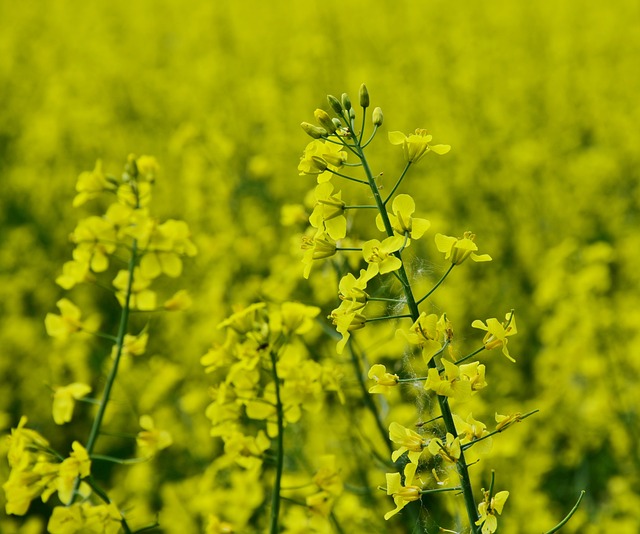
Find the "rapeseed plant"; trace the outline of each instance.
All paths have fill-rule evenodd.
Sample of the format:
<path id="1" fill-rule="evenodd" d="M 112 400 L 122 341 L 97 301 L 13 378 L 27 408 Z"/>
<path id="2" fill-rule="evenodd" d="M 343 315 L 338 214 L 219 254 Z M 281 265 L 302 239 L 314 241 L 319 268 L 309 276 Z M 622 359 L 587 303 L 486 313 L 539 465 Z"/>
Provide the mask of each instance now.
<path id="1" fill-rule="evenodd" d="M 27 419 L 24 415 L 11 435 L 8 455 L 11 472 L 3 487 L 7 499 L 6 510 L 7 514 L 24 515 L 35 498 L 47 502 L 55 493 L 60 504 L 54 507 L 47 528 L 53 534 L 71 534 L 77 532 L 135 532 L 123 509 L 113 501 L 91 470 L 95 462 L 127 463 L 136 460 L 119 459 L 95 452 L 112 399 L 112 391 L 123 359 L 144 355 L 149 335 L 146 328 L 136 333 L 131 333 L 130 317 L 132 313 L 168 309 L 183 309 L 189 298 L 182 291 L 160 306 L 152 282 L 163 274 L 175 278 L 181 274 L 182 258 L 196 255 L 186 222 L 171 220 L 160 223 L 150 215 L 151 190 L 158 171 L 157 160 L 148 156 L 130 156 L 120 178 L 104 174 L 99 161 L 93 171 L 80 174 L 74 206 L 103 197 L 113 200 L 102 215 L 91 215 L 79 221 L 70 238 L 74 244 L 73 261 L 65 263 L 64 274 L 56 280 L 66 290 L 89 282 L 111 293 L 120 307 L 120 316 L 116 335 L 100 332 L 97 318 L 83 318 L 81 308 L 66 298 L 58 300 L 59 314 L 49 313 L 44 320 L 47 333 L 63 342 L 80 333 L 110 342 L 114 346 L 106 362 L 108 369 L 99 398 L 88 398 L 94 387 L 81 381 L 54 387 L 52 414 L 56 425 L 64 425 L 72 421 L 76 402 L 90 402 L 97 406 L 85 444 L 77 440 L 72 443 L 72 452 L 66 457 L 53 450 L 48 441 L 36 431 L 25 428 Z M 141 460 L 148 459 L 173 443 L 167 430 L 157 429 L 151 415 L 141 415 L 139 424 L 142 429 L 135 437 Z M 109 272 L 111 263 L 126 265 L 125 269 Z M 112 280 L 113 289 L 101 281 L 102 277 Z"/>

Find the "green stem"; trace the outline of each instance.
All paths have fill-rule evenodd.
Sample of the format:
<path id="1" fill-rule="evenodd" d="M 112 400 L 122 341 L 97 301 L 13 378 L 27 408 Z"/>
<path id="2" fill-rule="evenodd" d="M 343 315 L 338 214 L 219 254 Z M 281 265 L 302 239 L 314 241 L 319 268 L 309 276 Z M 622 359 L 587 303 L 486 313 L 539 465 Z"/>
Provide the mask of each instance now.
<path id="1" fill-rule="evenodd" d="M 485 350 L 485 346 L 483 344 L 483 346 L 471 353 L 463 357 L 455 362 L 454 361 L 455 365 L 458 365 L 471 358 L 478 354 L 484 350 Z"/>
<path id="2" fill-rule="evenodd" d="M 475 523 L 478 519 L 478 515 L 467 465 L 463 451 L 461 451 L 460 457 L 456 463 L 470 527 L 471 534 L 476 534 L 478 529 Z M 394 234 L 393 229 L 383 201 L 368 162 L 361 147 L 356 145 L 358 156 L 361 160 L 372 192 L 387 234 L 391 238 Z M 419 319 L 420 313 L 403 262 L 397 272 L 398 277 L 402 284 L 410 314 L 414 322 Z M 454 436 L 458 435 L 451 410 L 448 403 L 448 397 L 437 395 L 438 401 L 446 430 Z M 431 359 L 427 365 L 431 368 L 436 368 L 435 359 Z M 401 252 L 393 253 L 402 261 Z"/>
<path id="3" fill-rule="evenodd" d="M 366 319 L 366 322 L 373 322 L 387 320 L 399 319 L 404 318 L 408 318 L 413 317 L 409 314 L 402 314 L 400 315 L 385 316 L 381 317 L 369 318 Z"/>
<path id="4" fill-rule="evenodd" d="M 272 497 L 270 529 L 270 534 L 277 534 L 279 529 L 280 492 L 284 463 L 284 412 L 280 394 L 280 385 L 277 367 L 277 351 L 272 348 L 270 352 L 272 367 L 272 373 L 275 389 L 277 420 L 277 440 L 276 463 L 276 473 Z"/>
<path id="5" fill-rule="evenodd" d="M 112 366 L 108 375 L 107 380 L 100 404 L 89 435 L 86 448 L 88 454 L 91 455 L 95 446 L 110 397 L 117 373 L 124 346 L 124 340 L 127 330 L 133 282 L 133 274 L 137 258 L 137 241 L 134 238 L 128 268 L 128 278 L 124 304 L 121 315 L 116 344 L 116 354 Z"/>
<path id="6" fill-rule="evenodd" d="M 552 534 L 558 531 L 570 520 L 573 515 L 577 510 L 585 494 L 585 490 L 582 490 L 578 499 L 574 506 L 568 514 L 560 523 L 550 530 L 544 534 Z"/>
<path id="7" fill-rule="evenodd" d="M 389 194 L 386 199 L 385 199 L 383 204 L 386 206 L 386 205 L 392 197 L 395 192 L 400 185 L 406 174 L 412 162 L 407 162 L 407 163 L 396 183 Z"/>
<path id="8" fill-rule="evenodd" d="M 363 184 L 367 184 L 367 182 L 362 180 L 345 175 L 327 168 L 326 170 L 331 173 L 335 175 L 354 182 Z"/>
<path id="9" fill-rule="evenodd" d="M 463 451 L 468 449 L 479 442 L 504 431 L 512 426 L 512 424 L 510 424 L 497 430 L 495 430 L 481 437 L 463 445 L 461 447 Z M 518 423 L 530 416 L 538 412 L 540 410 L 536 409 L 521 416 L 517 420 Z"/>
<path id="10" fill-rule="evenodd" d="M 418 306 L 420 304 L 430 296 L 444 281 L 456 265 L 452 263 L 448 270 L 445 273 L 430 291 L 424 296 L 419 300 L 417 302 Z"/>

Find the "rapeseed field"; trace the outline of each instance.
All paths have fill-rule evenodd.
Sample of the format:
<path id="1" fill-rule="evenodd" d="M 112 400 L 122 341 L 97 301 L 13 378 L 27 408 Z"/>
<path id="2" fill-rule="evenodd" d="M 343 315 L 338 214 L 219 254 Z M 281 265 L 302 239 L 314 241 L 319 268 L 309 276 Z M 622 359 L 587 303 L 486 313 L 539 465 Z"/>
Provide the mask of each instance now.
<path id="1" fill-rule="evenodd" d="M 585 0 L 516 2 L 372 1 L 169 1 L 0 2 L 0 482 L 0 533 L 82 532 L 251 533 L 638 533 L 640 529 L 640 429 L 638 425 L 640 345 L 640 74 L 640 3 L 629 0 L 601 4 Z"/>

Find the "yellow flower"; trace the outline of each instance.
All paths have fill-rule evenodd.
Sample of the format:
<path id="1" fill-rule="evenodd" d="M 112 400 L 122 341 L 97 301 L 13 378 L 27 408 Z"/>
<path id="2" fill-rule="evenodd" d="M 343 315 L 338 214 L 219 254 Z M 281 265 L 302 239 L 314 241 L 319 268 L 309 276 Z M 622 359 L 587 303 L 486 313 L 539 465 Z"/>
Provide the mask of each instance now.
<path id="1" fill-rule="evenodd" d="M 410 462 L 417 465 L 420 457 L 429 444 L 430 440 L 426 439 L 416 432 L 403 426 L 396 422 L 392 422 L 389 427 L 389 439 L 393 442 L 401 446 L 392 453 L 392 461 L 397 461 L 404 452 L 408 452 L 408 457 Z"/>
<path id="2" fill-rule="evenodd" d="M 314 260 L 324 259 L 335 255 L 336 251 L 336 244 L 329 236 L 320 231 L 312 238 L 306 236 L 302 238 L 302 245 L 301 247 L 305 252 L 302 262 L 305 266 L 304 271 L 304 278 L 308 278 L 311 270 L 312 265 Z"/>
<path id="3" fill-rule="evenodd" d="M 337 240 L 344 238 L 346 235 L 346 219 L 344 215 L 344 209 L 345 203 L 341 198 L 341 192 L 333 193 L 333 185 L 329 182 L 322 182 L 316 187 L 315 192 L 316 204 L 312 213 L 309 218 L 312 227 L 320 230 L 324 230 L 332 239 Z"/>
<path id="4" fill-rule="evenodd" d="M 481 534 L 493 534 L 497 529 L 497 518 L 495 514 L 501 514 L 505 503 L 509 495 L 509 491 L 501 491 L 493 496 L 490 495 L 488 491 L 483 490 L 484 496 L 484 500 L 478 505 L 478 509 L 480 517 L 475 523 L 478 526 L 482 525 Z"/>
<path id="5" fill-rule="evenodd" d="M 135 267 L 133 274 L 133 281 L 131 285 L 131 292 L 129 304 L 131 309 L 137 309 L 143 311 L 149 311 L 156 309 L 156 294 L 152 290 L 148 289 L 152 281 L 143 276 L 139 267 Z M 127 289 L 129 285 L 129 272 L 126 270 L 120 270 L 113 281 L 113 285 L 117 288 L 116 296 L 121 306 L 125 305 Z"/>
<path id="6" fill-rule="evenodd" d="M 489 452 L 492 446 L 492 437 L 485 438 L 489 433 L 485 424 L 480 421 L 474 419 L 471 412 L 464 421 L 458 414 L 453 414 L 454 423 L 460 437 L 461 437 L 461 444 L 463 445 L 471 443 L 483 438 L 478 444 L 473 446 L 473 449 L 482 454 Z"/>
<path id="7" fill-rule="evenodd" d="M 340 306 L 332 311 L 330 317 L 337 330 L 343 337 L 338 343 L 336 349 L 338 354 L 341 354 L 350 336 L 351 332 L 365 327 L 367 317 L 360 313 L 353 308 L 348 301 L 343 301 Z"/>
<path id="8" fill-rule="evenodd" d="M 432 137 L 425 129 L 417 128 L 414 133 L 408 136 L 398 131 L 393 131 L 388 133 L 389 141 L 394 145 L 402 145 L 405 158 L 408 163 L 416 163 L 425 156 L 428 152 L 432 151 L 437 154 L 442 155 L 450 151 L 450 145 L 431 145 Z"/>
<path id="9" fill-rule="evenodd" d="M 75 405 L 75 401 L 82 398 L 91 392 L 92 388 L 86 384 L 77 382 L 66 386 L 56 388 L 53 399 L 53 417 L 56 424 L 61 425 L 71 421 Z"/>
<path id="10" fill-rule="evenodd" d="M 55 279 L 56 283 L 64 289 L 68 290 L 80 283 L 93 281 L 96 279 L 91 272 L 89 263 L 82 261 L 73 260 L 63 263 L 63 273 Z"/>
<path id="11" fill-rule="evenodd" d="M 83 323 L 81 320 L 81 310 L 68 299 L 64 298 L 59 300 L 56 304 L 60 311 L 60 315 L 48 313 L 45 318 L 45 328 L 49 336 L 65 340 L 72 334 L 81 331 L 94 331 L 95 321 L 90 320 Z"/>
<path id="12" fill-rule="evenodd" d="M 79 442 L 74 441 L 72 445 L 73 451 L 68 458 L 67 458 L 60 464 L 56 481 L 56 486 L 60 501 L 64 503 L 70 503 L 73 493 L 75 482 L 78 477 L 83 478 L 89 476 L 91 468 L 91 461 L 85 448 Z"/>
<path id="13" fill-rule="evenodd" d="M 152 418 L 148 415 L 144 415 L 140 417 L 139 424 L 144 429 L 137 434 L 136 442 L 143 457 L 150 457 L 156 454 L 157 452 L 170 446 L 173 442 L 171 435 L 168 431 L 161 430 L 156 428 Z"/>
<path id="14" fill-rule="evenodd" d="M 435 354 L 442 350 L 445 341 L 452 336 L 450 323 L 446 318 L 444 313 L 439 319 L 436 314 L 426 314 L 426 312 L 421 312 L 420 316 L 408 330 L 402 329 L 397 329 L 397 335 L 403 336 L 410 344 L 418 346 L 421 350 L 424 361 L 428 364 Z"/>
<path id="15" fill-rule="evenodd" d="M 440 455 L 446 462 L 453 463 L 457 462 L 461 454 L 460 437 L 455 437 L 450 433 L 446 433 L 446 443 L 443 444 L 441 440 L 437 438 L 431 440 L 428 447 L 430 453 L 434 455 Z"/>
<path id="16" fill-rule="evenodd" d="M 460 374 L 460 369 L 453 363 L 443 358 L 444 371 L 441 375 L 436 368 L 430 368 L 428 371 L 428 376 L 424 386 L 424 390 L 431 390 L 441 396 L 451 397 L 461 402 L 467 400 L 471 394 L 471 385 L 469 380 L 462 380 Z"/>
<path id="17" fill-rule="evenodd" d="M 190 232 L 187 224 L 183 221 L 170 219 L 159 225 L 155 226 L 149 237 L 148 242 L 141 244 L 143 255 L 140 262 L 141 275 L 148 279 L 153 279 L 163 274 L 174 278 L 180 276 L 182 269 L 181 255 L 192 257 L 196 255 L 197 251 L 195 246 L 190 239 Z"/>
<path id="18" fill-rule="evenodd" d="M 78 193 L 73 200 L 73 207 L 80 206 L 89 200 L 97 197 L 105 191 L 115 191 L 117 187 L 116 183 L 105 175 L 102 169 L 102 164 L 101 160 L 97 160 L 93 171 L 86 171 L 80 174 L 76 185 L 76 189 Z"/>
<path id="19" fill-rule="evenodd" d="M 392 253 L 400 250 L 406 240 L 401 236 L 393 236 L 385 239 L 381 242 L 376 239 L 369 240 L 363 244 L 362 253 L 365 260 L 369 265 L 367 270 L 370 276 L 374 276 L 377 274 L 385 274 L 399 269 L 402 265 L 402 261 Z"/>
<path id="20" fill-rule="evenodd" d="M 406 194 L 400 194 L 394 198 L 392 205 L 393 214 L 388 214 L 392 228 L 397 235 L 409 237 L 411 239 L 420 239 L 430 227 L 430 223 L 427 219 L 413 218 L 412 215 L 415 211 L 415 202 L 412 197 Z M 379 213 L 376 218 L 376 225 L 380 231 L 385 231 L 384 223 Z"/>
<path id="21" fill-rule="evenodd" d="M 252 332 L 261 332 L 267 327 L 265 311 L 266 303 L 260 302 L 249 305 L 234 313 L 217 325 L 217 329 L 225 328 L 229 328 L 240 335 L 245 335 Z"/>
<path id="22" fill-rule="evenodd" d="M 361 269 L 360 272 L 360 276 L 356 279 L 352 273 L 349 273 L 342 278 L 339 283 L 339 297 L 341 300 L 350 302 L 352 310 L 360 309 L 364 307 L 368 299 L 368 295 L 365 291 L 368 281 L 374 276 L 371 272 Z"/>
<path id="23" fill-rule="evenodd" d="M 320 457 L 320 466 L 313 478 L 314 484 L 331 495 L 336 496 L 340 495 L 343 490 L 343 483 L 336 465 L 336 457 L 333 455 L 325 455 Z"/>
<path id="24" fill-rule="evenodd" d="M 114 253 L 117 247 L 116 242 L 117 237 L 115 228 L 111 221 L 98 216 L 91 216 L 79 221 L 71 237 L 72 241 L 77 245 L 73 253 L 74 260 L 88 264 L 91 270 L 97 273 L 107 271 L 109 264 L 109 256 Z"/>
<path id="25" fill-rule="evenodd" d="M 491 318 L 487 319 L 486 324 L 479 320 L 473 320 L 472 327 L 480 329 L 487 332 L 483 339 L 484 349 L 491 350 L 497 348 L 502 348 L 502 354 L 514 363 L 515 361 L 510 355 L 507 347 L 508 341 L 507 337 L 517 334 L 517 330 L 514 312 L 513 311 L 506 314 L 505 318 L 505 322 L 501 323 L 495 318 Z"/>
<path id="26" fill-rule="evenodd" d="M 392 495 L 396 506 L 395 509 L 385 514 L 384 519 L 387 520 L 399 512 L 410 502 L 419 500 L 421 495 L 421 488 L 417 486 L 413 485 L 417 465 L 413 463 L 408 463 L 405 467 L 404 472 L 406 485 L 402 486 L 400 473 L 386 473 L 387 489 L 387 495 Z"/>
<path id="27" fill-rule="evenodd" d="M 163 306 L 165 310 L 170 311 L 182 311 L 190 308 L 193 302 L 187 290 L 178 290 L 172 297 L 164 302 Z"/>
<path id="28" fill-rule="evenodd" d="M 283 331 L 287 334 L 295 334 L 300 335 L 309 332 L 315 324 L 314 319 L 320 312 L 320 308 L 313 306 L 309 306 L 296 302 L 284 302 L 280 308 Z"/>
<path id="29" fill-rule="evenodd" d="M 488 254 L 479 255 L 475 253 L 478 249 L 477 245 L 474 243 L 475 235 L 470 232 L 465 232 L 462 238 L 457 238 L 440 234 L 436 234 L 435 239 L 436 245 L 439 251 L 445 254 L 445 259 L 449 259 L 453 265 L 460 265 L 469 257 L 476 262 L 486 262 L 492 259 Z"/>
<path id="30" fill-rule="evenodd" d="M 326 169 L 337 171 L 347 160 L 347 155 L 342 146 L 317 139 L 308 144 L 301 159 L 298 169 L 300 175 L 317 175 L 317 179 L 318 183 L 326 182 L 331 179 L 332 173 Z"/>
<path id="31" fill-rule="evenodd" d="M 510 426 L 521 421 L 522 419 L 522 413 L 518 412 L 508 415 L 502 415 L 495 412 L 495 419 L 497 424 L 496 426 L 496 430 L 504 430 Z"/>
<path id="32" fill-rule="evenodd" d="M 209 515 L 208 521 L 206 529 L 205 534 L 233 534 L 235 531 L 233 527 L 230 523 L 220 520 L 217 516 L 213 515 Z"/>
<path id="33" fill-rule="evenodd" d="M 390 389 L 398 384 L 399 379 L 398 375 L 386 372 L 386 366 L 379 364 L 375 364 L 369 369 L 368 378 L 375 380 L 376 384 L 369 389 L 369 393 L 387 393 Z"/>

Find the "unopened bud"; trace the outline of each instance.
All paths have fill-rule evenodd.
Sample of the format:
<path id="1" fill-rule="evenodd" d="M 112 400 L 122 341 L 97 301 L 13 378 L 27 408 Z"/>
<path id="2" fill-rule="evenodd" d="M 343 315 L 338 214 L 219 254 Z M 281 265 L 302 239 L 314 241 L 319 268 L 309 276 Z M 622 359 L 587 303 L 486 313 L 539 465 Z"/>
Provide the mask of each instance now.
<path id="1" fill-rule="evenodd" d="M 376 107 L 373 111 L 372 116 L 372 121 L 374 126 L 378 127 L 382 125 L 383 123 L 383 115 L 382 110 L 380 107 Z"/>
<path id="2" fill-rule="evenodd" d="M 340 102 L 336 97 L 332 95 L 328 95 L 327 98 L 328 102 L 330 106 L 334 111 L 337 115 L 342 116 L 343 112 L 342 104 Z"/>
<path id="3" fill-rule="evenodd" d="M 328 132 L 324 128 L 316 126 L 307 122 L 302 122 L 301 125 L 302 129 L 310 136 L 315 139 L 319 139 L 324 137 L 328 135 Z"/>
<path id="4" fill-rule="evenodd" d="M 366 109 L 370 104 L 369 94 L 365 84 L 362 84 L 359 91 L 359 96 L 360 106 L 364 109 Z"/>
<path id="5" fill-rule="evenodd" d="M 341 98 L 342 100 L 342 106 L 343 106 L 345 110 L 349 110 L 353 107 L 352 106 L 350 99 L 347 93 L 343 93 Z"/>
<path id="6" fill-rule="evenodd" d="M 319 109 L 315 109 L 314 115 L 320 126 L 324 128 L 329 134 L 333 134 L 337 129 L 334 123 L 331 118 L 325 110 Z"/>
<path id="7" fill-rule="evenodd" d="M 332 120 L 335 126 L 336 126 L 336 130 L 341 128 L 342 126 L 342 122 L 337 118 L 333 118 Z"/>
<path id="8" fill-rule="evenodd" d="M 311 158 L 313 161 L 315 166 L 320 172 L 324 172 L 327 169 L 328 165 L 327 161 L 325 161 L 322 157 L 318 156 L 312 156 Z"/>
<path id="9" fill-rule="evenodd" d="M 355 119 L 356 115 L 355 110 L 352 108 L 350 108 L 349 111 L 349 115 L 351 119 Z"/>

